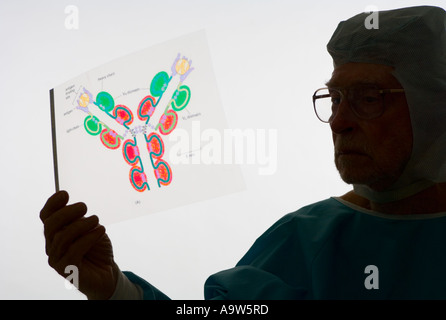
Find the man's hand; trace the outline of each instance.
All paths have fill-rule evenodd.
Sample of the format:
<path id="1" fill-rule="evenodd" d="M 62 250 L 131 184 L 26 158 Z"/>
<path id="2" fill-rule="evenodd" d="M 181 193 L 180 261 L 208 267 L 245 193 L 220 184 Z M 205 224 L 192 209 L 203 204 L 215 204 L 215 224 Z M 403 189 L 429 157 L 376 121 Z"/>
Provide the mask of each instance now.
<path id="1" fill-rule="evenodd" d="M 65 268 L 69 265 L 77 266 L 79 273 L 79 290 L 85 294 L 89 299 L 107 299 L 112 296 L 116 286 L 117 276 L 120 271 L 113 258 L 113 252 L 111 242 L 107 235 L 103 226 L 99 224 L 99 220 L 97 216 L 84 217 L 88 210 L 84 203 L 79 203 L 67 205 L 69 197 L 67 192 L 61 190 L 49 198 L 40 213 L 40 218 L 44 224 L 44 233 L 49 265 L 64 277 L 68 276 L 65 272 Z"/>

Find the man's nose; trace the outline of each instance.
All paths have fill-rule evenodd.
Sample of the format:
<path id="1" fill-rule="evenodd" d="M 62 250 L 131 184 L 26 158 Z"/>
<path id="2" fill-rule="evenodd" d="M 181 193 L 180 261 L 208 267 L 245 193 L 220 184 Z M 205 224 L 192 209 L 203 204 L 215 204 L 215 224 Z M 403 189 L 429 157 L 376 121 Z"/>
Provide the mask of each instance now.
<path id="1" fill-rule="evenodd" d="M 351 130 L 355 124 L 357 120 L 357 118 L 353 112 L 351 106 L 351 102 L 347 99 L 343 99 L 339 105 L 337 110 L 330 122 L 330 126 L 333 133 L 337 133 L 338 134 L 342 133 L 347 130 Z"/>

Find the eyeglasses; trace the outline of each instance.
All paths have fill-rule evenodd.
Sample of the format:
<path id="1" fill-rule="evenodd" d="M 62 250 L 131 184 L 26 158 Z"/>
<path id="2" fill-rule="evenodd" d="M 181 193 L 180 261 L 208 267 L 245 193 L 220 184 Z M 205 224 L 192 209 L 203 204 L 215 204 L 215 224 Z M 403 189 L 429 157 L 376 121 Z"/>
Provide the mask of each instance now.
<path id="1" fill-rule="evenodd" d="M 331 123 L 338 111 L 340 104 L 344 101 L 346 96 L 350 107 L 358 118 L 363 119 L 373 119 L 382 115 L 384 111 L 384 94 L 391 93 L 400 93 L 404 92 L 404 89 L 380 89 L 375 86 L 356 86 L 346 89 L 324 88 L 317 89 L 313 96 L 313 104 L 316 115 L 323 123 Z"/>

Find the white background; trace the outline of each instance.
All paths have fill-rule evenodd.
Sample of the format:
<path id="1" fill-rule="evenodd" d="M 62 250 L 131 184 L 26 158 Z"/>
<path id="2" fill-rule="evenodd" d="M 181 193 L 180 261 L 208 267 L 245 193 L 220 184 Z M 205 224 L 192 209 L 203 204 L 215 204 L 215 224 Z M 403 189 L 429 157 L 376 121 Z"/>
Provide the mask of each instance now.
<path id="1" fill-rule="evenodd" d="M 222 103 L 230 128 L 278 129 L 278 166 L 274 175 L 260 176 L 256 165 L 242 165 L 247 191 L 106 226 L 113 243 L 116 261 L 123 270 L 131 270 L 159 288 L 173 299 L 203 299 L 203 283 L 210 274 L 234 266 L 259 235 L 280 217 L 303 206 L 328 197 L 345 193 L 351 188 L 340 180 L 333 163 L 330 129 L 314 117 L 311 100 L 312 93 L 328 79 L 333 68 L 325 47 L 338 22 L 365 10 L 371 4 L 382 10 L 424 4 L 444 6 L 443 1 L 314 1 L 302 3 L 290 0 L 152 1 L 121 0 L 117 1 L 23 1 L 1 0 L 0 5 L 0 60 L 1 146 L 0 169 L 0 299 L 85 299 L 80 293 L 65 288 L 64 279 L 48 266 L 39 212 L 46 200 L 54 191 L 49 95 L 48 90 L 80 74 L 114 59 L 161 42 L 205 28 Z M 75 5 L 79 11 L 79 29 L 70 31 L 65 26 L 67 5 Z"/>

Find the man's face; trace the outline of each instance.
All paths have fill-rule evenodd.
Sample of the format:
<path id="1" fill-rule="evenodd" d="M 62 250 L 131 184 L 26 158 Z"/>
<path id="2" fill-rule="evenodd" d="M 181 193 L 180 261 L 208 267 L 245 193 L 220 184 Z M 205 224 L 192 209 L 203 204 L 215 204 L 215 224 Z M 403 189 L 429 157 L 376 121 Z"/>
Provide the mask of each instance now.
<path id="1" fill-rule="evenodd" d="M 343 100 L 330 124 L 333 138 L 335 155 L 335 164 L 343 180 L 350 184 L 364 184 L 377 191 L 384 191 L 393 184 L 401 174 L 410 157 L 412 149 L 412 130 L 408 106 L 404 93 L 389 93 L 384 95 L 384 113 L 377 118 L 366 120 L 358 118 L 353 112 L 347 99 Z M 375 85 L 381 89 L 394 89 L 403 88 L 392 74 L 392 68 L 384 65 L 357 63 L 349 63 L 338 67 L 333 72 L 332 77 L 326 85 L 333 88 L 348 88 L 366 83 Z"/>

